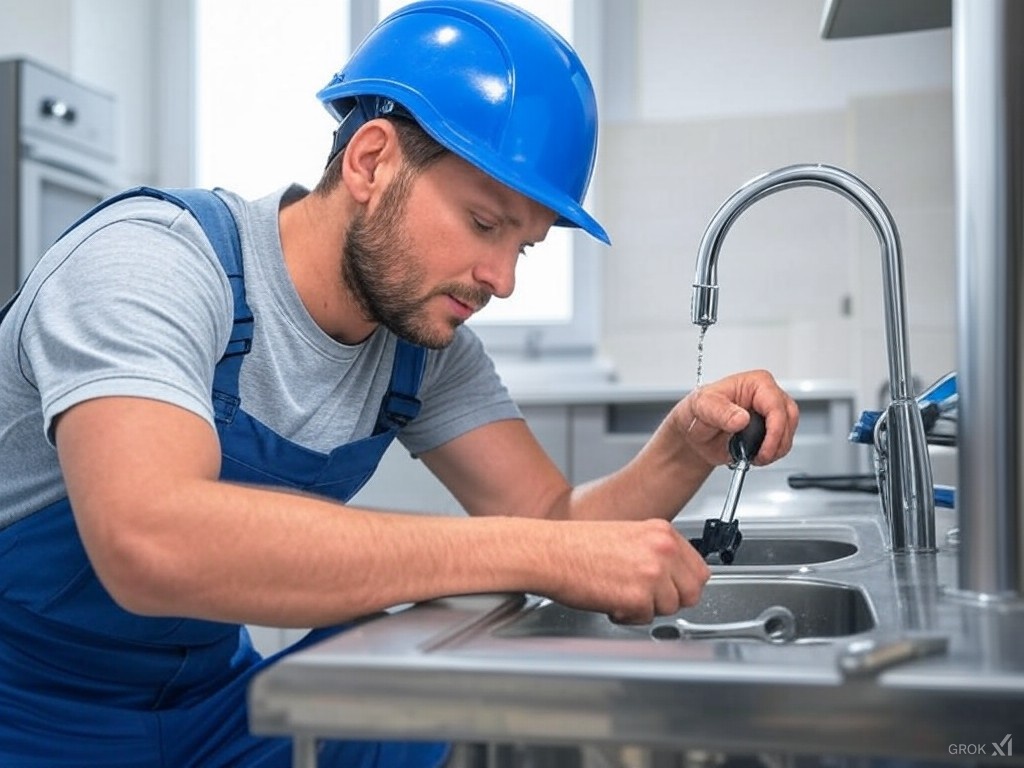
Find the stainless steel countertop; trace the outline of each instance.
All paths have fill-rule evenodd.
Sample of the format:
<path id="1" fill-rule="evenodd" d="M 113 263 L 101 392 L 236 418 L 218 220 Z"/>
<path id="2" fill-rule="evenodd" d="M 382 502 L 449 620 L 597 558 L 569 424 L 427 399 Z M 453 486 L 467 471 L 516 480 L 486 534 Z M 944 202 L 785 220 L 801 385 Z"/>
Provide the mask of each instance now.
<path id="1" fill-rule="evenodd" d="M 815 490 L 757 489 L 756 484 L 737 515 L 746 536 L 843 537 L 859 545 L 856 554 L 830 563 L 808 566 L 716 566 L 716 580 L 755 574 L 790 579 L 821 580 L 863 587 L 870 601 L 876 627 L 856 635 L 778 645 L 754 640 L 695 640 L 664 642 L 567 637 L 498 637 L 493 632 L 537 605 L 540 598 L 518 595 L 477 595 L 439 600 L 395 611 L 282 660 L 255 678 L 250 690 L 250 722 L 254 732 L 300 737 L 360 737 L 547 744 L 614 743 L 676 749 L 713 749 L 736 753 L 782 751 L 803 754 L 899 756 L 940 760 L 965 760 L 950 750 L 982 745 L 998 764 L 1024 764 L 1020 755 L 993 758 L 995 744 L 1024 731 L 1024 604 L 980 605 L 956 595 L 956 548 L 947 543 L 946 533 L 956 522 L 952 512 L 940 509 L 937 530 L 941 550 L 934 555 L 895 556 L 887 552 L 875 497 Z M 948 651 L 862 675 L 846 675 L 838 663 L 852 643 L 911 638 L 944 638 Z M 720 510 L 699 510 L 677 521 L 686 530 Z"/>

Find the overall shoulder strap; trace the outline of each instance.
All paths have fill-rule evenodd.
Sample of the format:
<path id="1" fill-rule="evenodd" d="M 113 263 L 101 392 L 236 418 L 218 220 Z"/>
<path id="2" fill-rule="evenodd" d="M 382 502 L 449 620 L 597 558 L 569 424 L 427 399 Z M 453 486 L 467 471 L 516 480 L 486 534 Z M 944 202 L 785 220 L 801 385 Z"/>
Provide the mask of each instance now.
<path id="1" fill-rule="evenodd" d="M 426 349 L 399 338 L 396 347 L 393 366 L 388 390 L 381 404 L 374 433 L 377 434 L 388 431 L 396 431 L 407 424 L 418 415 L 422 403 L 417 397 L 425 368 Z"/>
<path id="2" fill-rule="evenodd" d="M 245 297 L 243 257 L 237 223 L 225 201 L 213 191 L 200 189 L 177 189 L 161 190 L 142 188 L 148 194 L 174 203 L 187 210 L 196 218 L 213 247 L 224 268 L 231 287 L 233 303 L 233 324 L 231 336 L 221 359 L 216 366 L 212 394 L 216 420 L 229 423 L 240 405 L 239 378 L 242 359 L 251 349 L 254 319 Z"/>
<path id="3" fill-rule="evenodd" d="M 201 189 L 174 189 L 164 190 L 142 187 L 140 192 L 171 202 L 188 211 L 196 218 L 213 247 L 225 271 L 231 286 L 234 309 L 234 324 L 231 337 L 223 357 L 233 357 L 246 354 L 251 348 L 253 319 L 245 298 L 243 260 L 240 239 L 235 219 L 224 200 L 213 191 Z"/>

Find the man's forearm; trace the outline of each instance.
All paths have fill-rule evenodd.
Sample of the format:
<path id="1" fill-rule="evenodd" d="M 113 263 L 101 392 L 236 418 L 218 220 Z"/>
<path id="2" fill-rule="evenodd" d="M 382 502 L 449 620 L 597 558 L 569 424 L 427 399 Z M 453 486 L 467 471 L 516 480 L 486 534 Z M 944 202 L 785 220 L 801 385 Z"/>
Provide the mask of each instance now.
<path id="1" fill-rule="evenodd" d="M 623 468 L 607 476 L 576 487 L 567 501 L 567 508 L 563 514 L 569 519 L 608 519 L 633 520 L 655 518 L 671 519 L 690 500 L 710 474 L 714 466 L 689 449 L 688 443 L 679 436 L 677 424 L 667 419 L 638 454 Z"/>

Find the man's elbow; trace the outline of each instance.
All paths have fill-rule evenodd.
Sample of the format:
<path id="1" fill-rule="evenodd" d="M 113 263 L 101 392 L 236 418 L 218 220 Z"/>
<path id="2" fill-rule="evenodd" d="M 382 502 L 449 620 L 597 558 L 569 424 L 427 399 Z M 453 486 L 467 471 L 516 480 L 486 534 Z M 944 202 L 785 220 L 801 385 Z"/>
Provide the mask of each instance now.
<path id="1" fill-rule="evenodd" d="M 129 525 L 102 534 L 83 537 L 90 562 L 101 584 L 116 604 L 130 613 L 147 616 L 164 616 L 177 614 L 174 596 L 182 591 L 175 575 L 179 570 L 167 547 L 154 536 L 131 530 Z"/>

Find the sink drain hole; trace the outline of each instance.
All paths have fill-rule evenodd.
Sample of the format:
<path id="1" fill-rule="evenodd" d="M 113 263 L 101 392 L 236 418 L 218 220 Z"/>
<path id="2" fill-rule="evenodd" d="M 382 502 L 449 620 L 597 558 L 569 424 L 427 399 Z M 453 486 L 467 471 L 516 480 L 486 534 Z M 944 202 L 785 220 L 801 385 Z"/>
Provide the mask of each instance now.
<path id="1" fill-rule="evenodd" d="M 766 634 L 770 637 L 774 638 L 783 637 L 788 634 L 788 623 L 782 619 L 774 616 L 766 621 L 764 626 Z"/>
<path id="2" fill-rule="evenodd" d="M 651 637 L 656 640 L 677 640 L 681 638 L 682 634 L 678 627 L 670 624 L 664 624 L 653 627 L 650 632 Z"/>

